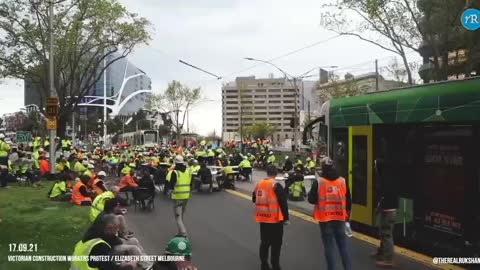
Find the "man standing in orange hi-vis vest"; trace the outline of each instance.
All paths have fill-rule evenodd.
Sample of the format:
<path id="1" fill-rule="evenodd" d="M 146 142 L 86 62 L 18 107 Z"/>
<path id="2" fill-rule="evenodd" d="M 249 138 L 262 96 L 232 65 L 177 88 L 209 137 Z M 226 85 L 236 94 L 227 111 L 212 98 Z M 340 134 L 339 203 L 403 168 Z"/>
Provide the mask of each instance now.
<path id="1" fill-rule="evenodd" d="M 280 270 L 280 256 L 283 237 L 283 226 L 289 224 L 289 219 L 287 199 L 287 195 L 282 185 L 276 182 L 275 178 L 277 175 L 277 168 L 273 165 L 267 166 L 267 177 L 258 183 L 252 195 L 252 200 L 256 205 L 255 217 L 256 222 L 260 223 L 260 233 L 261 239 L 260 250 L 261 270 Z M 270 257 L 271 267 L 268 263 L 268 254 L 271 247 L 271 259 Z"/>
<path id="2" fill-rule="evenodd" d="M 322 175 L 319 180 L 314 182 L 308 195 L 308 199 L 309 203 L 314 204 L 314 218 L 319 222 L 321 233 L 328 270 L 335 270 L 335 253 L 334 248 L 336 242 L 339 251 L 344 270 L 351 270 L 351 259 L 348 249 L 345 223 L 349 220 L 351 209 L 351 199 L 347 181 L 338 175 L 331 159 L 327 157 L 321 160 L 322 168 Z"/>

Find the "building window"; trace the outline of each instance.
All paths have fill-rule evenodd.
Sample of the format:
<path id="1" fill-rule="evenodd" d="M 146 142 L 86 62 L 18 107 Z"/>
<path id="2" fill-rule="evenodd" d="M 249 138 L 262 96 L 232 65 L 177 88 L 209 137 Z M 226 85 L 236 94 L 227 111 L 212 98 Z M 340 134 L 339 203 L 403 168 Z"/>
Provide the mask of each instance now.
<path id="1" fill-rule="evenodd" d="M 258 83 L 258 87 L 263 87 L 265 85 L 262 83 Z"/>
<path id="2" fill-rule="evenodd" d="M 239 108 L 235 107 L 226 107 L 228 111 L 229 110 L 235 110 Z"/>
<path id="3" fill-rule="evenodd" d="M 267 96 L 265 95 L 256 95 L 253 97 L 258 98 L 267 98 Z"/>
<path id="4" fill-rule="evenodd" d="M 238 102 L 236 101 L 227 101 L 226 104 L 238 104 Z"/>
<path id="5" fill-rule="evenodd" d="M 281 98 L 281 95 L 269 95 L 269 98 Z"/>
<path id="6" fill-rule="evenodd" d="M 277 134 L 277 142 L 280 142 L 280 134 Z"/>
<path id="7" fill-rule="evenodd" d="M 289 138 L 288 134 L 285 134 L 285 139 L 288 139 Z"/>

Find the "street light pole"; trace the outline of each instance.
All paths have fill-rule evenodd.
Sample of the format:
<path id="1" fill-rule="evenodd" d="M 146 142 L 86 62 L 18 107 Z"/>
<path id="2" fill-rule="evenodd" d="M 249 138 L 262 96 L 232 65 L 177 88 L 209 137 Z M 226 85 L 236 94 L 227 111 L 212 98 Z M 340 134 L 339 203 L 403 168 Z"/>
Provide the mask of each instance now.
<path id="1" fill-rule="evenodd" d="M 298 101 L 298 91 L 297 80 L 301 81 L 305 78 L 309 76 L 307 75 L 314 70 L 316 70 L 318 67 L 312 69 L 308 71 L 297 77 L 291 75 L 287 73 L 282 69 L 274 64 L 268 61 L 252 58 L 248 57 L 250 58 L 244 58 L 245 60 L 260 62 L 271 65 L 280 71 L 290 83 L 292 83 L 295 91 L 294 102 L 295 102 L 294 119 L 294 131 L 293 136 L 294 144 L 294 148 L 296 151 L 298 147 L 297 143 L 297 139 L 298 121 L 299 120 L 298 113 L 298 109 L 297 105 Z M 328 66 L 331 68 L 337 68 L 337 66 Z"/>
<path id="2" fill-rule="evenodd" d="M 49 61 L 49 73 L 50 93 L 50 97 L 57 97 L 54 84 L 54 44 L 53 40 L 54 36 L 53 30 L 54 18 L 54 4 L 53 0 L 50 0 L 49 5 L 49 36 L 50 36 L 49 40 L 50 44 Z M 56 159 L 55 150 L 56 146 L 55 144 L 56 130 L 51 128 L 49 133 L 50 139 L 50 173 L 55 175 L 55 165 Z"/>

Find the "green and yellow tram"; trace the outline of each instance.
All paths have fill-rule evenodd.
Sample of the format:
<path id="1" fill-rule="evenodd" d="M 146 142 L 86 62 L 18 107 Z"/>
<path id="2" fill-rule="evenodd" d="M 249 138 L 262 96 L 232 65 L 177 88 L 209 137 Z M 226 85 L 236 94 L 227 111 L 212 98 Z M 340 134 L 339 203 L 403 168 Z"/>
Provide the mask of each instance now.
<path id="1" fill-rule="evenodd" d="M 417 248 L 425 248 L 465 254 L 466 250 L 478 252 L 480 244 L 480 85 L 480 79 L 465 79 L 371 93 L 360 96 L 334 99 L 323 104 L 320 117 L 309 124 L 304 130 L 304 144 L 308 141 L 313 145 L 326 145 L 326 154 L 332 157 L 339 173 L 347 178 L 352 192 L 352 219 L 357 226 L 368 231 L 375 226 L 375 206 L 380 199 L 378 190 L 382 185 L 390 185 L 400 199 L 396 232 L 398 240 L 415 244 Z M 374 165 L 377 160 L 383 160 L 386 165 L 381 178 Z"/>

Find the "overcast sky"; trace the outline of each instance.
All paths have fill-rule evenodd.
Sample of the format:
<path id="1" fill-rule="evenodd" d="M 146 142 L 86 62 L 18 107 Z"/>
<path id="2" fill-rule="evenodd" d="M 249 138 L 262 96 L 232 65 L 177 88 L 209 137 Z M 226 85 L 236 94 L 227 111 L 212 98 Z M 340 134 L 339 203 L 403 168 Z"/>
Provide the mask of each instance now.
<path id="1" fill-rule="evenodd" d="M 242 59 L 248 57 L 269 60 L 335 36 L 335 34 L 324 29 L 320 25 L 321 5 L 328 1 L 308 0 L 119 0 L 129 9 L 149 19 L 154 26 L 153 39 L 149 47 L 141 46 L 128 59 L 151 77 L 154 90 L 158 92 L 163 91 L 170 80 L 178 80 L 192 87 L 202 87 L 204 100 L 216 100 L 199 103 L 190 114 L 190 130 L 205 134 L 215 130 L 217 134 L 221 134 L 221 83 L 234 80 L 236 76 L 254 75 L 258 77 L 267 77 L 269 73 L 274 73 L 277 78 L 282 75 L 269 65 L 259 65 Z M 279 66 L 292 75 L 299 75 L 315 67 L 335 65 L 339 67 L 338 73 L 349 71 L 355 74 L 374 72 L 374 58 L 381 58 L 380 64 L 387 64 L 392 54 L 352 37 L 339 37 L 274 61 Z M 16 111 L 23 106 L 23 83 L 19 81 L 8 81 L 0 85 L 0 114 Z M 221 81 L 201 72 L 179 63 L 178 58 L 223 77 Z"/>

